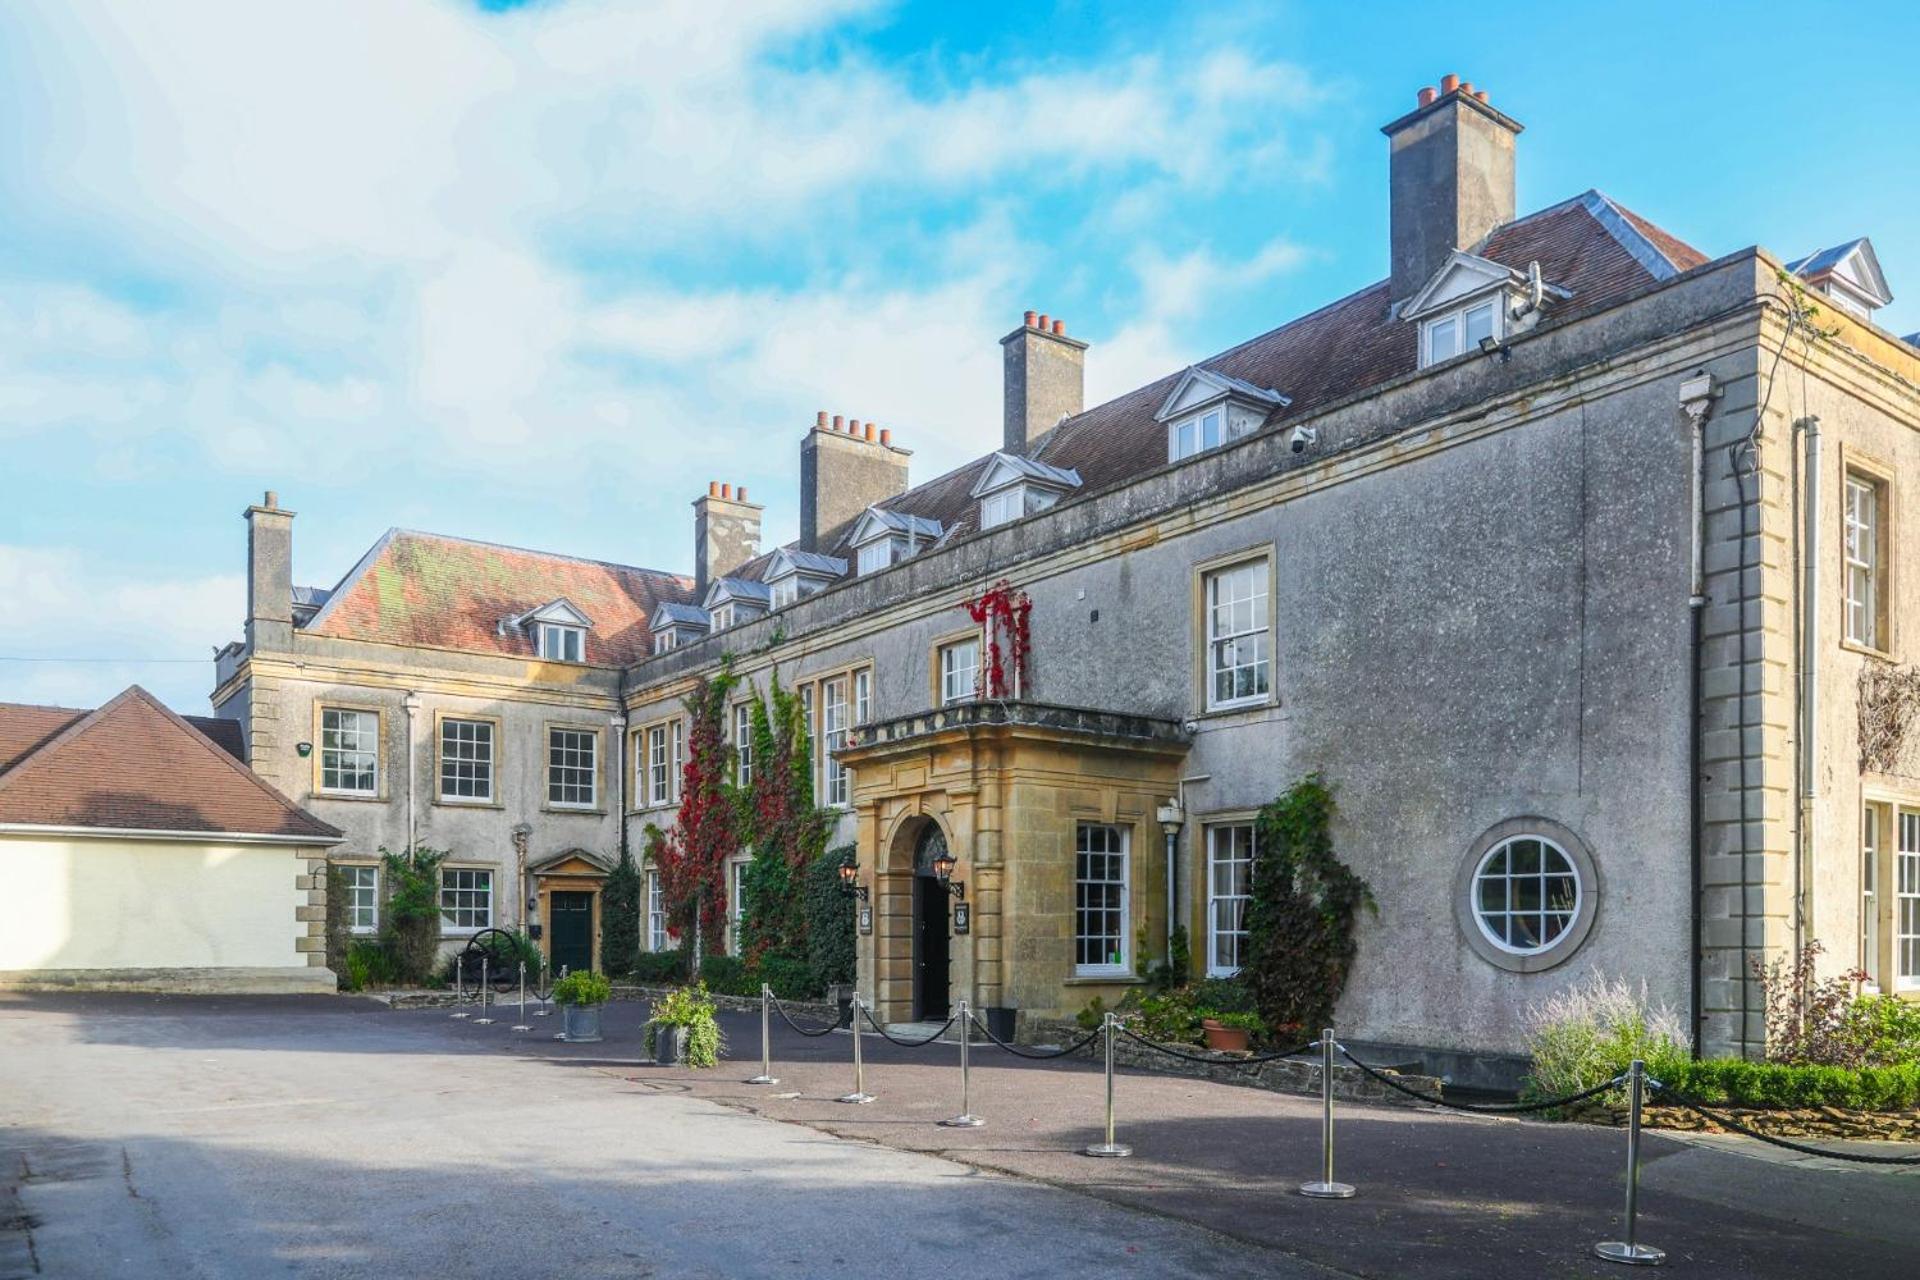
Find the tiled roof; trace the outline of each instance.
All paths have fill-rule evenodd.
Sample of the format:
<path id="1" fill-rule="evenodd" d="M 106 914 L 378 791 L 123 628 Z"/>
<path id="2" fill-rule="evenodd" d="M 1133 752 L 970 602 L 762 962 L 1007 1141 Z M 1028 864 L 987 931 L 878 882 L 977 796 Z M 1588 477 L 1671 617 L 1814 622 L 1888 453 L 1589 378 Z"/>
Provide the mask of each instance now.
<path id="1" fill-rule="evenodd" d="M 841 576 L 847 571 L 847 561 L 842 558 L 803 550 L 796 547 L 784 547 L 776 549 L 774 556 L 769 558 L 769 566 L 774 558 L 784 557 L 797 572 L 816 575 Z"/>
<path id="2" fill-rule="evenodd" d="M 58 711 L 68 722 L 55 733 L 9 759 L 0 777 L 0 824 L 276 836 L 319 843 L 337 842 L 342 833 L 292 803 L 218 744 L 136 685 L 90 714 Z M 0 704 L 0 744 L 16 744 L 44 731 L 56 709 Z"/>
<path id="3" fill-rule="evenodd" d="M 405 530 L 392 530 L 379 541 L 333 592 L 304 631 L 316 635 L 402 645 L 433 647 L 535 658 L 535 638 L 525 629 L 510 628 L 502 635 L 501 622 L 564 597 L 594 621 L 586 636 L 585 659 L 590 665 L 623 666 L 652 652 L 649 621 L 658 603 L 691 599 L 691 579 L 656 571 Z"/>
<path id="4" fill-rule="evenodd" d="M 246 751 L 242 726 L 239 721 L 220 717 L 188 716 L 182 718 L 237 760 L 246 763 Z"/>
<path id="5" fill-rule="evenodd" d="M 0 775 L 16 762 L 86 715 L 85 710 L 22 704 L 0 704 Z"/>
<path id="6" fill-rule="evenodd" d="M 1550 303 L 1542 329 L 1620 302 L 1709 260 L 1702 253 L 1598 192 L 1589 192 L 1495 229 L 1473 252 L 1521 272 L 1538 260 L 1545 281 L 1571 295 Z M 1271 388 L 1291 401 L 1268 421 L 1290 422 L 1333 402 L 1417 369 L 1417 327 L 1392 316 L 1389 283 L 1382 281 L 1208 359 L 1196 366 L 1258 389 Z M 1184 368 L 1069 419 L 1044 436 L 1033 457 L 1049 466 L 1079 472 L 1082 495 L 1112 487 L 1167 464 L 1165 426 L 1154 417 L 1183 375 Z M 879 510 L 938 521 L 948 542 L 976 531 L 978 502 L 971 492 L 992 458 L 989 454 L 881 504 Z"/>

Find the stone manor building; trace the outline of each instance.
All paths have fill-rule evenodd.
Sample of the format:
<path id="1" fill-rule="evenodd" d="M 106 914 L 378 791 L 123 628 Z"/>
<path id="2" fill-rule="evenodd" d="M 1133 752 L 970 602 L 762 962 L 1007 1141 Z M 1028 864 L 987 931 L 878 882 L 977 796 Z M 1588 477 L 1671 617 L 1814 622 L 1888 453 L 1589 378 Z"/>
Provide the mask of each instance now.
<path id="1" fill-rule="evenodd" d="M 1311 771 L 1338 789 L 1337 849 L 1377 897 L 1337 1019 L 1349 1038 L 1421 1050 L 1433 1060 L 1516 1051 L 1530 1003 L 1597 973 L 1636 980 L 1689 1017 L 1707 1054 L 1752 1051 L 1763 1034 L 1749 963 L 1818 939 L 1833 966 L 1863 966 L 1880 988 L 1920 996 L 1920 737 L 1883 714 L 1919 643 L 1920 349 L 1874 325 L 1891 293 L 1866 239 L 1789 262 L 1757 247 L 1710 256 L 1592 189 L 1522 216 L 1514 205 L 1518 121 L 1451 76 L 1386 126 L 1391 202 L 1386 278 L 1102 405 L 1083 403 L 1086 342 L 1032 311 L 1004 337 L 1004 419 L 969 465 L 916 484 L 892 432 L 822 412 L 800 436 L 801 536 L 767 549 L 747 491 L 719 482 L 694 501 L 694 572 L 685 576 L 393 530 L 329 590 L 294 586 L 289 570 L 292 516 L 269 497 L 250 511 L 247 636 L 219 654 L 215 712 L 241 722 L 252 768 L 345 836 L 356 923 L 375 925 L 378 846 L 447 846 L 446 932 L 535 922 L 555 962 L 595 963 L 598 880 L 620 851 L 674 816 L 689 688 L 727 655 L 750 682 L 799 688 L 821 745 L 816 781 L 871 897 L 858 981 L 885 1020 L 939 1017 L 959 997 L 1022 1019 L 1068 1016 L 1095 996 L 1117 1001 L 1184 925 L 1198 975 L 1238 967 L 1258 807 Z M 1015 697 L 983 697 L 983 634 L 959 603 L 1004 578 L 1031 600 L 1031 661 Z M 931 863 L 950 852 L 971 918 L 965 934 Z"/>

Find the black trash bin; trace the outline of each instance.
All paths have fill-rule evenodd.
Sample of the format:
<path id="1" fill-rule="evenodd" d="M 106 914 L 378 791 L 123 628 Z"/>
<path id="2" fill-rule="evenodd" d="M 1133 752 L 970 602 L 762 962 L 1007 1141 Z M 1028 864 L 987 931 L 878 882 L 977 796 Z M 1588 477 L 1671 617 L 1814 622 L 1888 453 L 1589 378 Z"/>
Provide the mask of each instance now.
<path id="1" fill-rule="evenodd" d="M 1002 1041 L 1012 1042 L 1015 1034 L 1016 1011 L 1013 1007 L 997 1006 L 988 1006 L 983 1009 L 985 1026 L 992 1036 Z"/>

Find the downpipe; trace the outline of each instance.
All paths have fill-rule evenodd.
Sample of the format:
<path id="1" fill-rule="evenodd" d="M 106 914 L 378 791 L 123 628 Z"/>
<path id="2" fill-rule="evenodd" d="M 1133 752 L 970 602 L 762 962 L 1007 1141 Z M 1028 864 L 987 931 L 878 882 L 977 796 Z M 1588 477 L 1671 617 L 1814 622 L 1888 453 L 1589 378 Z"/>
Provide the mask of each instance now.
<path id="1" fill-rule="evenodd" d="M 1704 660 L 1704 622 L 1708 601 L 1704 563 L 1705 523 L 1705 429 L 1714 405 L 1722 394 L 1711 375 L 1701 370 L 1681 385 L 1681 409 L 1688 422 L 1690 467 L 1690 664 L 1688 677 L 1689 735 L 1689 828 L 1692 847 L 1690 862 L 1690 1050 L 1695 1059 L 1702 1057 L 1704 1016 L 1703 1001 L 1704 859 L 1703 746 L 1701 691 L 1701 667 Z"/>

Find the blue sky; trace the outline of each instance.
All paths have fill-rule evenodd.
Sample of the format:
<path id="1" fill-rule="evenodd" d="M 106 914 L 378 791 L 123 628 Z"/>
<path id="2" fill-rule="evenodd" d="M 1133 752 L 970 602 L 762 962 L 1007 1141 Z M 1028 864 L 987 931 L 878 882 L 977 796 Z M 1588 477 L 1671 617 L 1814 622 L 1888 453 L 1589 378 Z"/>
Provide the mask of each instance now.
<path id="1" fill-rule="evenodd" d="M 890 426 L 925 480 L 998 442 L 998 339 L 1034 306 L 1089 340 L 1089 397 L 1105 398 L 1317 307 L 1385 274 L 1385 124 L 1446 71 L 1460 72 L 1521 122 L 1518 201 L 1524 212 L 1596 186 L 1713 255 L 1760 243 L 1786 256 L 1870 234 L 1897 296 L 1881 319 L 1898 333 L 1920 329 L 1920 174 L 1910 82 L 1920 6 L 1360 5 L 889 4 L 852 0 L 666 3 L 349 0 L 326 4 L 54 0 L 0 8 L 0 457 L 0 699 L 93 705 L 136 679 L 188 712 L 206 708 L 210 649 L 240 632 L 245 507 L 269 486 L 295 511 L 296 579 L 328 586 L 393 524 L 683 571 L 691 564 L 690 502 L 714 478 L 748 485 L 778 540 L 795 531 L 798 439 L 820 407 Z"/>

